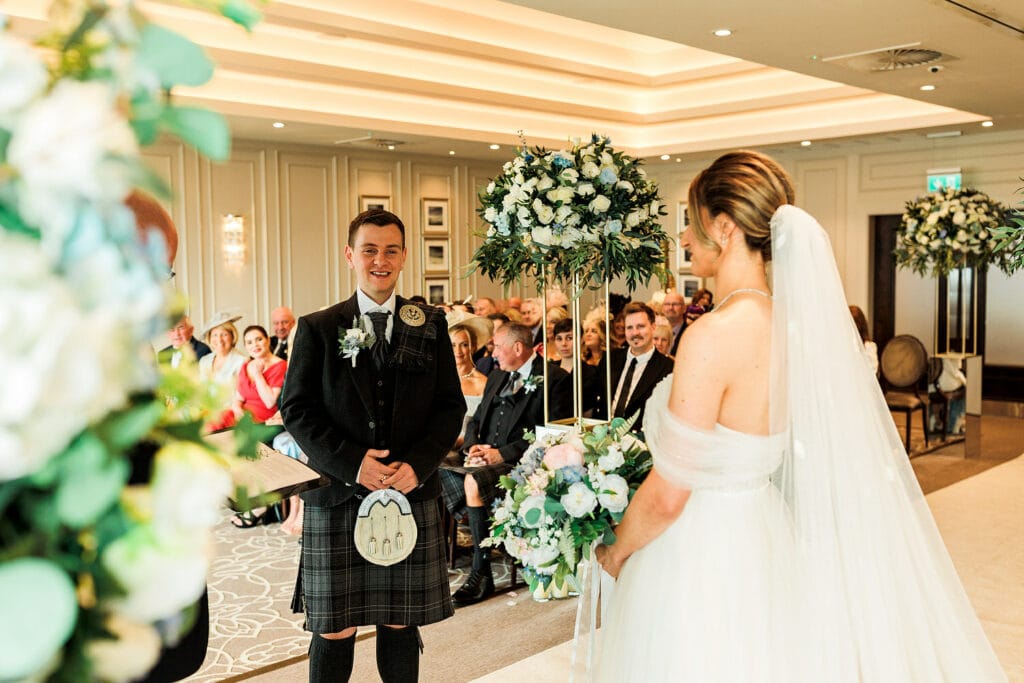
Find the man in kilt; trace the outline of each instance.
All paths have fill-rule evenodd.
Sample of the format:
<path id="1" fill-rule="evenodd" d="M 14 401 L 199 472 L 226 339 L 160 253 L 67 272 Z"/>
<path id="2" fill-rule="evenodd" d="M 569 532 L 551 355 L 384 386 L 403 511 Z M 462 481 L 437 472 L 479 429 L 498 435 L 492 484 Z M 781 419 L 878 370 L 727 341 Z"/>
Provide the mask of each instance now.
<path id="1" fill-rule="evenodd" d="M 477 603 L 495 593 L 490 564 L 490 548 L 481 547 L 481 542 L 489 537 L 489 509 L 497 494 L 500 477 L 513 469 L 529 446 L 523 434 L 544 423 L 543 358 L 534 351 L 532 330 L 523 324 L 507 323 L 494 332 L 494 355 L 501 369 L 489 373 L 480 405 L 467 425 L 463 449 L 467 459 L 464 467 L 445 466 L 441 472 L 445 504 L 454 515 L 466 506 L 473 545 L 472 573 L 452 598 L 457 606 Z M 554 420 L 570 416 L 572 398 L 569 374 L 553 364 L 548 365 L 549 419 Z"/>
<path id="2" fill-rule="evenodd" d="M 376 625 L 377 668 L 384 683 L 417 681 L 422 642 L 416 627 L 449 618 L 454 612 L 449 594 L 439 502 L 441 490 L 436 470 L 460 432 L 465 408 L 444 315 L 438 308 L 412 303 L 393 292 L 407 256 L 404 224 L 388 211 L 372 210 L 360 214 L 350 223 L 345 259 L 356 276 L 358 290 L 348 301 L 300 318 L 280 406 L 286 427 L 309 458 L 310 466 L 332 479 L 331 486 L 302 494 L 305 506 L 300 567 L 296 590 L 306 617 L 305 629 L 313 633 L 309 651 L 311 681 L 347 681 L 352 672 L 356 626 Z M 371 492 L 391 488 L 407 496 L 417 525 L 417 539 L 411 555 L 396 564 L 382 566 L 366 561 L 355 547 L 354 529 L 361 500 Z M 354 338 L 346 332 L 359 323 L 374 331 L 373 340 Z"/>

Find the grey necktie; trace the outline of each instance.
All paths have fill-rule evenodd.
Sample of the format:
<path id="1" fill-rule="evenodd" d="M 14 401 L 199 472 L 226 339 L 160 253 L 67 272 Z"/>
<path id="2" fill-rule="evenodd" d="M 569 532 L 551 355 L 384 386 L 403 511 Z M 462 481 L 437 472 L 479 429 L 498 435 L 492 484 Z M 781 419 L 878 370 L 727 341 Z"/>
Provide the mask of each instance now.
<path id="1" fill-rule="evenodd" d="M 389 312 L 376 311 L 368 313 L 374 328 L 375 342 L 371 349 L 372 356 L 375 364 L 378 369 L 385 366 L 388 349 L 388 344 L 386 336 L 386 329 Z"/>

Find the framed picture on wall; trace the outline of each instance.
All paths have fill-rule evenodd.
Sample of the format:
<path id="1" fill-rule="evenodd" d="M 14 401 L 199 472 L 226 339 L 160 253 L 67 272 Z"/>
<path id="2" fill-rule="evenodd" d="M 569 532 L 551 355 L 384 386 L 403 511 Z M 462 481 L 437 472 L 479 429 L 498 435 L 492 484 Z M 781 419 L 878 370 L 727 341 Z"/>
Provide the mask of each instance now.
<path id="1" fill-rule="evenodd" d="M 685 275 L 678 278 L 678 291 L 683 294 L 688 304 L 696 292 L 704 287 L 704 283 L 703 279 L 692 275 Z"/>
<path id="2" fill-rule="evenodd" d="M 434 199 L 424 198 L 422 201 L 422 230 L 424 234 L 449 234 L 449 204 L 447 199 Z"/>
<path id="3" fill-rule="evenodd" d="M 424 255 L 424 271 L 428 273 L 443 273 L 447 274 L 450 270 L 449 245 L 448 239 L 430 238 L 425 238 L 423 251 Z"/>
<path id="4" fill-rule="evenodd" d="M 450 279 L 446 277 L 441 278 L 435 277 L 427 277 L 425 280 L 425 297 L 431 305 L 440 305 L 450 301 Z"/>
<path id="5" fill-rule="evenodd" d="M 690 251 L 679 246 L 677 237 L 676 243 L 677 269 L 677 273 L 681 275 L 689 273 L 692 266 L 692 259 Z M 677 221 L 678 231 L 677 235 L 681 235 L 685 231 L 689 224 L 687 209 L 687 202 L 678 202 L 678 216 Z"/>
<path id="6" fill-rule="evenodd" d="M 360 195 L 360 211 L 366 211 L 374 209 L 381 209 L 387 211 L 391 211 L 391 198 L 388 196 L 380 196 Z"/>

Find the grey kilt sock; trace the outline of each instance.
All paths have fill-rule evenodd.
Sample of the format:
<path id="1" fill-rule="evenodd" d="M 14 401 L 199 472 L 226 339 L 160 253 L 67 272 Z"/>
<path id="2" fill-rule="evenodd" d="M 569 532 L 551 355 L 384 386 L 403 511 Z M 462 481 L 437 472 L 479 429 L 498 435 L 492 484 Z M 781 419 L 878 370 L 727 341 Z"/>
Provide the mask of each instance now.
<path id="1" fill-rule="evenodd" d="M 422 645 L 417 626 L 409 626 L 397 629 L 378 624 L 376 635 L 376 653 L 378 672 L 383 683 L 414 683 L 418 681 L 419 661 Z"/>
<path id="2" fill-rule="evenodd" d="M 472 570 L 479 573 L 490 574 L 490 548 L 481 548 L 481 542 L 489 537 L 490 526 L 486 508 L 482 507 L 467 507 L 468 515 L 468 522 L 473 542 L 473 549 Z"/>
<path id="3" fill-rule="evenodd" d="M 347 682 L 352 674 L 354 658 L 355 635 L 342 639 L 327 639 L 318 634 L 313 634 L 309 650 L 309 683 L 330 683 Z"/>

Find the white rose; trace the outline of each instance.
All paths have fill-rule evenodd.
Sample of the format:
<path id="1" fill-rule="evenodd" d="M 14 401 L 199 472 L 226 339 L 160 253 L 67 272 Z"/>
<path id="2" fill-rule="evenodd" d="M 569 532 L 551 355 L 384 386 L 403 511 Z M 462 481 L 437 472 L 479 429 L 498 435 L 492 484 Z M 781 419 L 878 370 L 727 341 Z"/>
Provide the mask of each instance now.
<path id="1" fill-rule="evenodd" d="M 600 487 L 597 497 L 600 504 L 606 509 L 613 513 L 617 513 L 623 511 L 627 506 L 629 502 L 628 494 L 629 490 L 628 484 L 624 478 L 616 474 L 609 474 L 604 479 Z"/>
<path id="2" fill-rule="evenodd" d="M 563 181 L 573 183 L 577 181 L 579 177 L 579 173 L 573 168 L 567 168 L 562 170 L 559 176 Z"/>
<path id="3" fill-rule="evenodd" d="M 609 209 L 611 202 L 605 195 L 597 195 L 589 204 L 589 209 L 595 213 L 603 213 Z"/>
<path id="4" fill-rule="evenodd" d="M 520 206 L 517 211 L 517 216 L 520 226 L 524 228 L 531 226 L 533 222 L 531 213 L 528 207 L 524 206 Z"/>
<path id="5" fill-rule="evenodd" d="M 649 210 L 649 216 L 657 216 L 659 212 L 660 208 L 660 204 L 659 204 L 658 200 L 652 200 Z"/>
<path id="6" fill-rule="evenodd" d="M 628 227 L 636 227 L 640 222 L 640 214 L 636 211 L 632 211 L 625 217 L 625 222 Z"/>
<path id="7" fill-rule="evenodd" d="M 161 448 L 155 456 L 155 468 L 152 487 L 153 511 L 153 527 L 158 534 L 195 533 L 204 533 L 218 523 L 224 502 L 232 492 L 232 480 L 227 470 L 223 467 L 203 448 L 192 442 L 175 442 Z"/>
<path id="8" fill-rule="evenodd" d="M 544 511 L 544 506 L 546 499 L 545 494 L 536 494 L 528 497 L 520 503 L 517 515 L 520 520 L 522 525 L 527 528 L 538 528 L 543 525 Z"/>
<path id="9" fill-rule="evenodd" d="M 494 181 L 490 181 L 486 187 L 486 193 L 489 194 L 495 193 L 494 192 L 496 188 L 496 185 Z"/>
<path id="10" fill-rule="evenodd" d="M 601 152 L 601 161 L 602 165 L 607 166 L 614 165 L 614 159 L 612 155 L 606 151 Z"/>
<path id="11" fill-rule="evenodd" d="M 538 191 L 545 191 L 554 186 L 554 180 L 548 175 L 544 175 L 540 180 L 536 186 Z"/>
<path id="12" fill-rule="evenodd" d="M 543 203 L 540 199 L 535 199 L 532 205 L 535 214 L 539 223 L 546 225 L 550 224 L 554 218 L 554 210 L 549 206 Z"/>
<path id="13" fill-rule="evenodd" d="M 573 215 L 576 215 L 578 221 L 579 219 L 578 214 L 574 214 L 573 209 L 570 205 L 563 205 L 555 209 L 554 220 L 559 223 L 566 223 L 568 218 Z"/>
<path id="14" fill-rule="evenodd" d="M 600 173 L 600 168 L 593 161 L 589 161 L 584 163 L 581 169 L 583 176 L 587 178 L 593 178 L 597 177 Z"/>
<path id="15" fill-rule="evenodd" d="M 582 219 L 579 213 L 574 212 L 576 211 L 571 211 L 569 215 L 565 219 L 565 224 L 570 227 L 573 227 L 578 225 Z"/>
<path id="16" fill-rule="evenodd" d="M 538 574 L 547 575 L 553 574 L 557 569 L 558 564 L 556 561 L 560 555 L 557 544 L 542 544 L 532 550 L 530 560 L 530 566 L 534 568 Z"/>
<path id="17" fill-rule="evenodd" d="M 621 466 L 624 462 L 623 453 L 618 445 L 612 444 L 609 448 L 607 453 L 598 459 L 598 464 L 601 469 L 606 472 L 612 471 Z"/>
<path id="18" fill-rule="evenodd" d="M 489 223 L 494 223 L 497 219 L 498 214 L 496 209 L 492 206 L 488 206 L 485 210 L 484 215 L 484 220 Z"/>
<path id="19" fill-rule="evenodd" d="M 631 193 L 634 191 L 634 187 L 632 183 L 628 181 L 624 180 L 619 180 L 616 184 L 616 188 L 624 190 L 627 192 Z"/>
<path id="20" fill-rule="evenodd" d="M 572 187 L 567 186 L 563 186 L 548 192 L 546 196 L 551 203 L 562 202 L 566 202 L 571 201 L 575 193 Z"/>
<path id="21" fill-rule="evenodd" d="M 6 32 L 0 35 L 0 123 L 9 124 L 8 115 L 21 109 L 42 92 L 47 83 L 47 73 L 43 64 L 29 46 Z"/>
<path id="22" fill-rule="evenodd" d="M 540 245 L 551 246 L 560 242 L 560 239 L 553 232 L 550 227 L 536 226 L 531 231 L 532 240 Z"/>
<path id="23" fill-rule="evenodd" d="M 595 507 L 597 503 L 597 498 L 592 490 L 584 482 L 576 482 L 570 486 L 566 494 L 560 497 L 560 501 L 567 512 L 572 516 L 578 518 L 590 513 Z"/>
<path id="24" fill-rule="evenodd" d="M 576 193 L 581 196 L 588 196 L 594 194 L 595 190 L 593 184 L 588 182 L 584 182 L 579 184 L 576 188 Z"/>
<path id="25" fill-rule="evenodd" d="M 154 627 L 147 624 L 137 622 L 112 613 L 106 620 L 104 625 L 114 638 L 93 639 L 87 643 L 86 650 L 93 668 L 92 673 L 95 679 L 117 683 L 138 680 L 151 670 L 158 660 L 162 645 L 160 636 Z"/>

